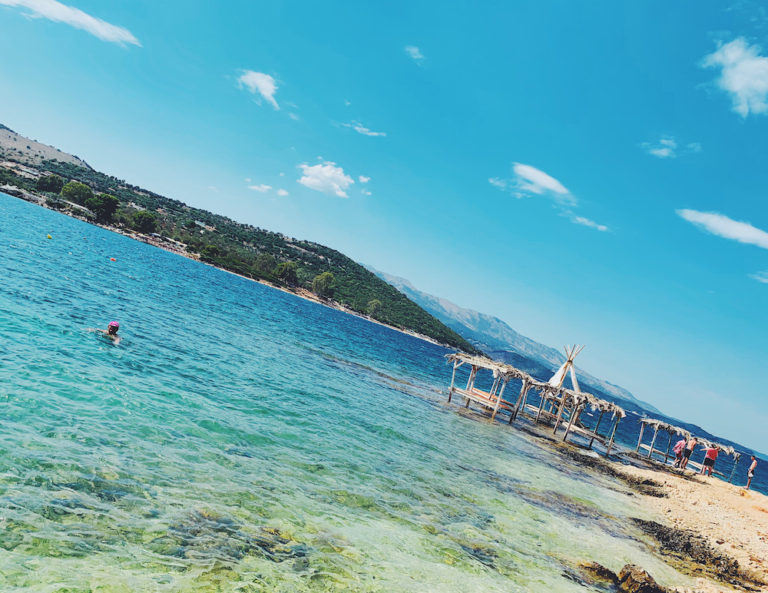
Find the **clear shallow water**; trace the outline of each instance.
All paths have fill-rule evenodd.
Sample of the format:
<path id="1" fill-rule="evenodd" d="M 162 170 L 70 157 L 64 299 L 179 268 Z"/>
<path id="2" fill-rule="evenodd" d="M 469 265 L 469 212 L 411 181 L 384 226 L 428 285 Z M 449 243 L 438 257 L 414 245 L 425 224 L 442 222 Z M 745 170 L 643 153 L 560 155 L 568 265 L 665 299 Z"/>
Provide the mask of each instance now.
<path id="1" fill-rule="evenodd" d="M 625 518 L 643 513 L 611 482 L 589 475 L 514 430 L 491 425 L 446 406 L 442 392 L 450 377 L 442 348 L 265 287 L 0 194 L 0 534 L 0 590 L 17 592 L 410 591 L 584 591 L 562 573 L 573 562 L 596 560 L 616 570 L 629 560 L 643 565 L 662 582 L 686 582 L 629 536 L 636 535 Z M 105 326 L 111 318 L 120 320 L 122 341 L 117 347 L 86 329 Z"/>

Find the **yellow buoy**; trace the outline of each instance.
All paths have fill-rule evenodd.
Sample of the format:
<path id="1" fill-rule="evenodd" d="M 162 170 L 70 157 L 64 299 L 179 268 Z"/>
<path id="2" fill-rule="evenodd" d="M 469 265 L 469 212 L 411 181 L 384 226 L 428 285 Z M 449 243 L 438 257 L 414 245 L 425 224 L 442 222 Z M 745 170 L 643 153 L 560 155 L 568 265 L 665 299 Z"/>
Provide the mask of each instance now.
<path id="1" fill-rule="evenodd" d="M 47 236 L 47 239 L 52 239 L 52 237 L 49 233 Z"/>

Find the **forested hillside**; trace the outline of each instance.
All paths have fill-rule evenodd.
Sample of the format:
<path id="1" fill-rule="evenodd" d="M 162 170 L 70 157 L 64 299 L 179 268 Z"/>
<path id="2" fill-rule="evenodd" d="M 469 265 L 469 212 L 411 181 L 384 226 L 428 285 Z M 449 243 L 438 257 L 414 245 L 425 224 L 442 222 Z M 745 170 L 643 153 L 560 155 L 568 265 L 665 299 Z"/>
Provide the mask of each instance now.
<path id="1" fill-rule="evenodd" d="M 406 297 L 395 288 L 340 252 L 316 243 L 291 238 L 246 224 L 200 209 L 190 207 L 178 200 L 170 199 L 87 167 L 60 160 L 25 159 L 22 141 L 17 152 L 0 151 L 5 162 L 0 164 L 0 186 L 12 186 L 44 197 L 46 205 L 75 214 L 98 223 L 108 224 L 146 234 L 221 268 L 296 291 L 306 289 L 329 301 L 333 301 L 388 325 L 425 335 L 441 343 L 469 351 L 476 351 L 467 341 Z"/>

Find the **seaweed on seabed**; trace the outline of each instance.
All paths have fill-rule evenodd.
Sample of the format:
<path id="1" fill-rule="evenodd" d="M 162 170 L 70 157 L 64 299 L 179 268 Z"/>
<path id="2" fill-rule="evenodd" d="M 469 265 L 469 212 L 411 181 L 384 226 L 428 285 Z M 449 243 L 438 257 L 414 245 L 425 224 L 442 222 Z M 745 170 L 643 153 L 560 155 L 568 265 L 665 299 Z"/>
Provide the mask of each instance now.
<path id="1" fill-rule="evenodd" d="M 736 586 L 747 591 L 763 591 L 768 584 L 742 569 L 737 561 L 723 554 L 712 548 L 704 537 L 692 531 L 669 527 L 653 521 L 649 521 L 637 518 L 632 518 L 633 523 L 639 527 L 644 533 L 653 537 L 659 543 L 661 554 L 674 559 L 673 566 L 681 572 L 695 576 L 704 576 L 720 582 Z"/>
<path id="2" fill-rule="evenodd" d="M 166 535 L 155 539 L 147 546 L 153 551 L 164 555 L 187 559 L 217 560 L 226 563 L 236 562 L 249 555 L 257 555 L 278 563 L 287 559 L 305 558 L 308 554 L 307 546 L 295 541 L 273 528 L 261 527 L 257 533 L 246 532 L 235 520 L 205 510 L 195 510 L 168 528 Z"/>

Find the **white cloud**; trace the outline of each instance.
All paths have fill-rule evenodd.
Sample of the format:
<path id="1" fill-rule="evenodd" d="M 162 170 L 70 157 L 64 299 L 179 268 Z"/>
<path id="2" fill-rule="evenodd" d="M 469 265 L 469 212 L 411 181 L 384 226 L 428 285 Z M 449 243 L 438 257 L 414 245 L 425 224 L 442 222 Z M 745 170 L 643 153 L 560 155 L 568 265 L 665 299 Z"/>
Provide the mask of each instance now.
<path id="1" fill-rule="evenodd" d="M 576 206 L 577 202 L 576 198 L 555 178 L 540 170 L 532 166 L 520 163 L 513 163 L 513 170 L 515 177 L 510 185 L 514 188 L 513 194 L 517 197 L 524 197 L 532 194 L 547 196 L 551 198 L 556 202 L 562 205 Z"/>
<path id="2" fill-rule="evenodd" d="M 373 195 L 372 194 L 372 192 L 368 190 L 364 189 L 362 190 L 361 191 L 362 195 L 369 196 Z"/>
<path id="3" fill-rule="evenodd" d="M 768 272 L 758 272 L 754 274 L 749 275 L 751 276 L 749 277 L 759 282 L 764 284 L 768 284 Z"/>
<path id="4" fill-rule="evenodd" d="M 238 83 L 241 88 L 244 87 L 254 95 L 258 93 L 261 97 L 272 105 L 278 111 L 280 108 L 274 97 L 278 87 L 274 78 L 267 74 L 250 70 L 244 70 L 238 79 Z"/>
<path id="5" fill-rule="evenodd" d="M 344 126 L 352 129 L 359 133 L 367 136 L 378 137 L 383 137 L 387 134 L 383 132 L 375 132 L 364 126 L 359 122 L 353 122 L 341 124 Z"/>
<path id="6" fill-rule="evenodd" d="M 250 178 L 245 178 L 245 182 L 247 183 L 251 183 L 252 181 L 252 179 Z"/>
<path id="7" fill-rule="evenodd" d="M 55 0 L 0 0 L 0 5 L 25 8 L 32 12 L 32 16 L 45 18 L 55 22 L 60 22 L 85 31 L 104 41 L 112 42 L 122 45 L 128 44 L 142 46 L 136 38 L 130 31 L 122 27 L 114 25 L 86 13 L 81 10 L 61 3 Z"/>
<path id="8" fill-rule="evenodd" d="M 292 112 L 289 112 L 288 115 L 291 119 L 295 121 L 299 121 L 300 119 L 300 117 L 296 114 Z"/>
<path id="9" fill-rule="evenodd" d="M 419 48 L 416 46 L 409 45 L 404 48 L 406 54 L 418 64 L 422 63 L 424 61 L 425 57 L 421 52 Z"/>
<path id="10" fill-rule="evenodd" d="M 711 234 L 724 238 L 734 240 L 742 243 L 754 245 L 768 250 L 768 233 L 748 223 L 734 220 L 722 214 L 714 212 L 703 212 L 687 209 L 680 209 L 675 212 L 682 218 Z"/>
<path id="11" fill-rule="evenodd" d="M 366 176 L 360 175 L 358 179 L 360 183 L 367 183 L 369 182 L 371 178 Z"/>
<path id="12" fill-rule="evenodd" d="M 718 68 L 722 71 L 716 82 L 720 88 L 730 94 L 733 106 L 733 110 L 745 118 L 750 114 L 758 114 L 768 112 L 768 57 L 760 55 L 761 49 L 758 45 L 749 45 L 742 36 L 730 42 L 722 45 L 714 52 L 706 56 L 703 62 L 703 67 L 710 68 Z"/>
<path id="13" fill-rule="evenodd" d="M 290 193 L 286 190 L 281 188 L 276 191 L 277 195 L 282 197 L 290 195 L 288 194 Z"/>
<path id="14" fill-rule="evenodd" d="M 668 135 L 659 137 L 661 138 L 656 142 L 645 142 L 640 145 L 647 153 L 658 158 L 666 159 L 669 158 L 675 158 L 681 154 L 692 153 L 698 153 L 702 151 L 701 143 L 695 142 L 688 143 L 681 147 L 675 137 Z"/>
<path id="15" fill-rule="evenodd" d="M 596 222 L 584 217 L 580 216 L 571 216 L 571 220 L 573 223 L 593 228 L 599 231 L 603 232 L 608 231 L 608 227 L 604 225 L 596 223 Z"/>
<path id="16" fill-rule="evenodd" d="M 517 198 L 540 196 L 552 200 L 560 214 L 566 217 L 574 223 L 601 231 L 607 231 L 608 227 L 581 216 L 576 215 L 572 210 L 578 206 L 578 200 L 560 181 L 548 174 L 530 165 L 515 162 L 512 167 L 514 175 L 509 179 L 494 177 L 489 178 L 488 182 L 499 190 L 507 192 Z"/>
<path id="17" fill-rule="evenodd" d="M 657 143 L 650 143 L 646 142 L 641 145 L 646 151 L 650 155 L 660 158 L 675 158 L 677 155 L 676 151 L 678 146 L 674 137 L 668 136 L 662 136 Z"/>
<path id="18" fill-rule="evenodd" d="M 343 168 L 338 166 L 333 162 L 325 161 L 319 164 L 315 165 L 300 164 L 299 167 L 302 171 L 303 175 L 297 182 L 309 188 L 323 193 L 335 195 L 339 197 L 347 198 L 346 189 L 355 183 L 352 177 L 344 173 Z"/>
<path id="19" fill-rule="evenodd" d="M 261 184 L 257 185 L 249 185 L 248 188 L 254 191 L 256 191 L 260 193 L 265 193 L 272 189 L 272 186 L 265 184 Z"/>

